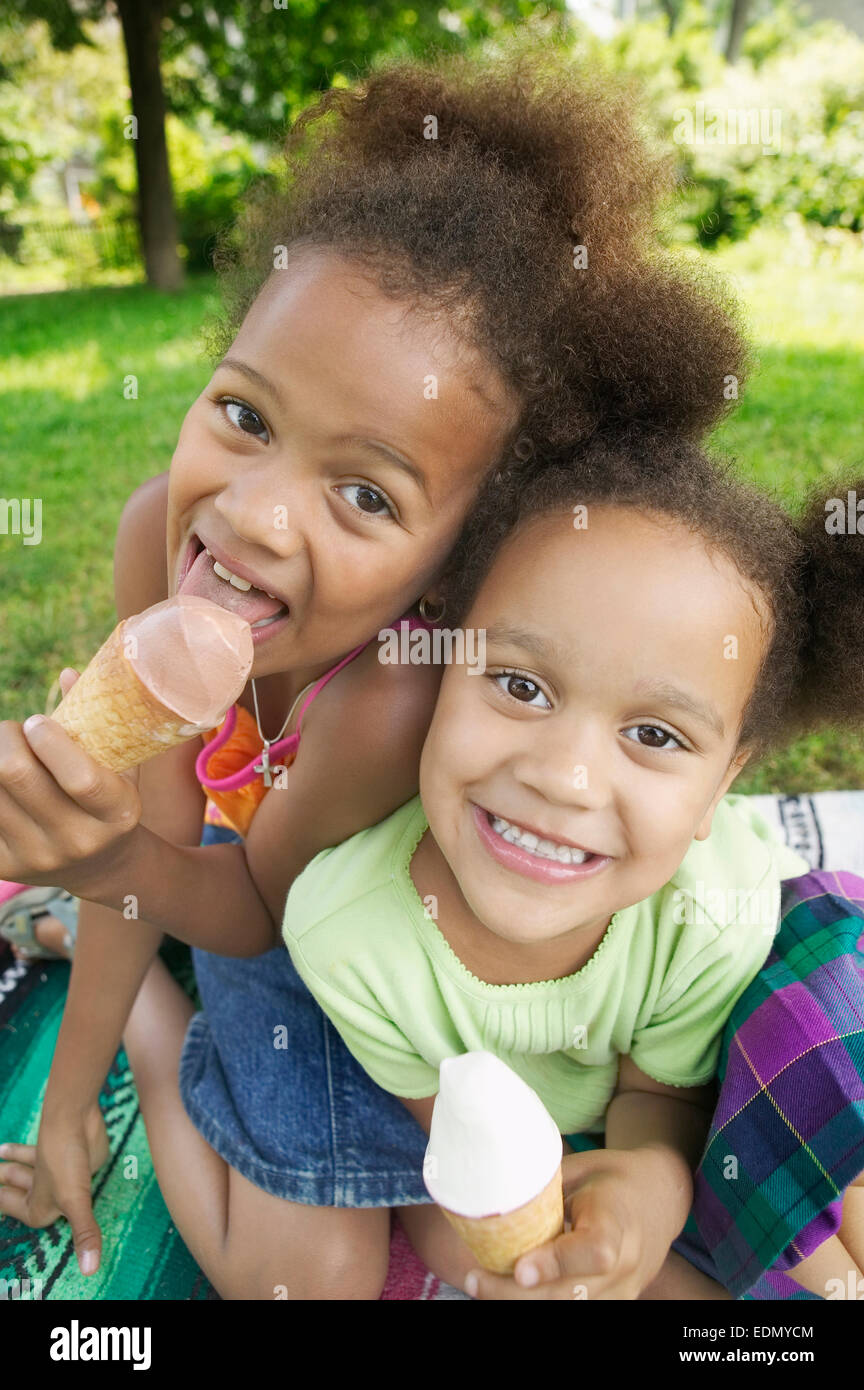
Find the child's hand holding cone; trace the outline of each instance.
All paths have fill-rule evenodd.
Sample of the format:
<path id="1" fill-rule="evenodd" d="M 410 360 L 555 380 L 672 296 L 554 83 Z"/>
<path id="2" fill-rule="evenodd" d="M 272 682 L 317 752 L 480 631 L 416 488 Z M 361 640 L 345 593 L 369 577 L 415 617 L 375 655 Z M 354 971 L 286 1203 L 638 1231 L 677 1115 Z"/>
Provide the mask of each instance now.
<path id="1" fill-rule="evenodd" d="M 0 877 L 36 886 L 60 886 L 81 897 L 99 899 L 100 885 L 122 873 L 124 851 L 132 852 L 142 810 L 137 787 L 137 765 L 217 724 L 243 690 L 252 665 L 253 647 L 249 625 L 235 614 L 199 597 L 178 595 L 119 623 L 80 676 L 69 667 L 61 674 L 62 700 L 52 716 L 33 715 L 21 725 L 9 720 L 0 724 Z"/>
<path id="2" fill-rule="evenodd" d="M 600 1149 L 565 1155 L 562 1165 L 564 1206 L 568 1224 L 564 1232 L 518 1258 L 511 1277 L 480 1269 L 470 1272 L 465 1290 L 480 1300 L 636 1300 L 658 1275 L 669 1255 L 676 1230 L 668 1229 L 662 1214 L 671 1209 L 668 1169 L 661 1151 L 651 1149 L 618 1150 Z"/>
<path id="3" fill-rule="evenodd" d="M 427 1189 L 481 1267 L 468 1273 L 465 1291 L 480 1299 L 636 1299 L 658 1275 L 682 1226 L 682 1163 L 660 1145 L 621 1150 L 603 1148 L 562 1156 L 563 1143 L 557 1127 L 537 1094 L 499 1057 L 478 1050 L 442 1061 L 424 1168 Z"/>
<path id="4" fill-rule="evenodd" d="M 21 725 L 13 721 L 0 722 L 0 877 L 35 886 L 61 886 L 82 897 L 92 877 L 102 874 L 108 861 L 116 863 L 122 843 L 137 827 L 141 814 L 137 769 L 119 775 L 100 765 L 55 721 L 43 715 L 33 715 Z M 59 681 L 64 697 L 80 677 L 72 668 L 64 668 Z"/>

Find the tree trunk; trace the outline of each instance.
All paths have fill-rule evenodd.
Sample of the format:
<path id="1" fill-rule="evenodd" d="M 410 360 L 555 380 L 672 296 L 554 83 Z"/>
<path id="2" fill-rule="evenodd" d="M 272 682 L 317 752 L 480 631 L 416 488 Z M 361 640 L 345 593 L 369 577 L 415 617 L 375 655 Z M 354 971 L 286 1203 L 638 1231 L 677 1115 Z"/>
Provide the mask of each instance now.
<path id="1" fill-rule="evenodd" d="M 725 56 L 728 63 L 733 64 L 737 61 L 742 40 L 747 27 L 751 0 L 732 0 L 732 4 L 729 33 L 726 46 Z"/>
<path id="2" fill-rule="evenodd" d="M 164 0 L 115 0 L 122 25 L 131 91 L 132 110 L 137 122 L 134 144 L 138 186 L 138 214 L 142 249 L 148 283 L 159 290 L 176 290 L 183 286 L 184 270 L 177 248 L 178 232 L 165 133 L 165 105 L 160 66 L 160 37 Z"/>
<path id="3" fill-rule="evenodd" d="M 680 15 L 680 0 L 661 0 L 661 7 L 666 15 L 667 23 L 667 31 L 670 38 L 674 35 Z"/>

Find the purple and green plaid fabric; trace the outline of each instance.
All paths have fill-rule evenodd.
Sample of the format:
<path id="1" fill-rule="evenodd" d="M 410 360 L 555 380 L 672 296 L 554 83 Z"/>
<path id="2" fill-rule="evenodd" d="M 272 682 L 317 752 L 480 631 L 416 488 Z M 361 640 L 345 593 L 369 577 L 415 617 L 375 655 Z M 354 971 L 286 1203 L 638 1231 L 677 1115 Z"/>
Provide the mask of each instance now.
<path id="1" fill-rule="evenodd" d="M 864 880 L 851 873 L 818 871 L 784 882 L 780 927 L 765 965 L 736 1004 L 724 1034 L 719 1073 L 720 1093 L 702 1161 L 696 1175 L 692 1219 L 714 1262 L 718 1278 L 734 1296 L 756 1299 L 814 1299 L 785 1275 L 840 1227 L 843 1190 L 864 1171 Z"/>
<path id="2" fill-rule="evenodd" d="M 736 1004 L 724 1031 L 718 1073 L 719 1095 L 702 1159 L 695 1175 L 693 1208 L 673 1248 L 741 1300 L 818 1300 L 819 1296 L 801 1288 L 786 1274 L 840 1228 L 843 1190 L 864 1171 L 864 879 L 847 872 L 815 871 L 783 883 L 780 926 L 767 961 Z M 566 1136 L 575 1150 L 597 1146 L 594 1135 Z"/>

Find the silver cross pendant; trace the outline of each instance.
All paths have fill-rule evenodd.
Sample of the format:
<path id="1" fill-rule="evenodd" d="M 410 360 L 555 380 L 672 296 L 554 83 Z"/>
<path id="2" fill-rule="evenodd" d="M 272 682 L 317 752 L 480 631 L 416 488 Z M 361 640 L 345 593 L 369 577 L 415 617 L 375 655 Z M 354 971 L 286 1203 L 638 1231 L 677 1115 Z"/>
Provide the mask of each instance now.
<path id="1" fill-rule="evenodd" d="M 265 739 L 260 762 L 253 765 L 255 772 L 262 774 L 265 787 L 271 787 L 273 783 L 270 769 L 269 750 L 270 746 L 269 742 Z"/>

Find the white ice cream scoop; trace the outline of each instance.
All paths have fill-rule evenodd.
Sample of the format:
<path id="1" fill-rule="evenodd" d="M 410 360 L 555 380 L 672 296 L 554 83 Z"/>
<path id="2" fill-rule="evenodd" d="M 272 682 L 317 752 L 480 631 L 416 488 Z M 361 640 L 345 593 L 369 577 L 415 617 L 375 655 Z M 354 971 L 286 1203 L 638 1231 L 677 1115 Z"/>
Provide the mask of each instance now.
<path id="1" fill-rule="evenodd" d="M 510 1212 L 526 1204 L 544 1190 L 558 1170 L 562 1157 L 562 1138 L 555 1123 L 536 1092 L 505 1063 L 488 1051 L 473 1051 L 443 1061 L 440 1068 L 440 1089 L 436 1098 L 424 1166 L 424 1182 L 433 1199 L 452 1213 L 473 1218 Z"/>

